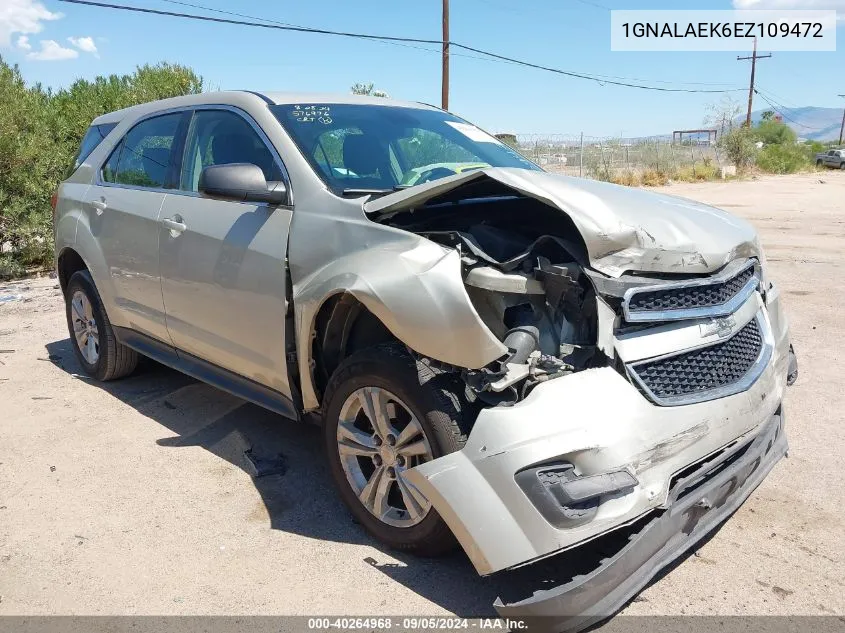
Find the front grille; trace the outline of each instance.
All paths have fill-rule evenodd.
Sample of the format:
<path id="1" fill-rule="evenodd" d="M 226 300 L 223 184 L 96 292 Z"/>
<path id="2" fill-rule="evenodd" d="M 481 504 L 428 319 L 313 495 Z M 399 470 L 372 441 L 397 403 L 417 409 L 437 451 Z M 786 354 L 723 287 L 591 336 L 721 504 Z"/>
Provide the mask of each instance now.
<path id="1" fill-rule="evenodd" d="M 764 343 L 758 319 L 754 318 L 729 339 L 714 345 L 652 361 L 632 364 L 629 368 L 635 380 L 651 399 L 661 404 L 670 404 L 708 398 L 702 396 L 715 392 L 739 383 L 748 374 L 760 356 Z"/>
<path id="2" fill-rule="evenodd" d="M 627 309 L 629 314 L 708 308 L 724 305 L 737 295 L 755 275 L 755 269 L 754 265 L 749 265 L 731 278 L 701 285 L 667 287 L 663 289 L 646 290 L 633 293 L 628 300 Z"/>

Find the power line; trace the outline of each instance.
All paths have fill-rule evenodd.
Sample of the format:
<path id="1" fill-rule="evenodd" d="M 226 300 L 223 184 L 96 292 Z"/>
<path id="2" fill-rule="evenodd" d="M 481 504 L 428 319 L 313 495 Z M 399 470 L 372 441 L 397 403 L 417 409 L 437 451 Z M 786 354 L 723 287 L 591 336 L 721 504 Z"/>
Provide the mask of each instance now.
<path id="1" fill-rule="evenodd" d="M 307 28 L 294 24 L 280 21 L 269 18 L 257 16 L 236 12 L 219 9 L 180 0 L 161 0 L 169 3 L 221 14 L 244 18 L 251 20 L 258 20 L 269 23 L 300 28 Z M 441 51 L 395 41 L 377 41 L 380 43 L 418 50 L 439 55 Z M 453 56 L 457 56 L 485 61 L 494 61 L 483 57 L 458 53 L 452 53 Z M 442 42 L 437 41 L 438 45 Z"/>
<path id="2" fill-rule="evenodd" d="M 824 128 L 814 127 L 803 124 L 785 114 L 783 110 L 788 109 L 779 105 L 771 100 L 764 94 L 757 89 L 755 89 L 755 93 L 757 94 L 762 98 L 779 114 L 784 118 L 797 125 L 808 130 L 817 131 L 823 130 Z"/>
<path id="3" fill-rule="evenodd" d="M 90 0 L 58 0 L 68 3 L 157 15 L 236 25 L 297 32 L 339 36 L 356 39 L 385 42 L 443 45 L 443 40 L 389 36 L 331 30 L 278 23 L 257 22 L 238 20 L 140 7 L 107 3 Z M 689 93 L 725 93 L 734 92 L 742 89 L 694 89 L 661 87 L 603 78 L 599 76 L 558 69 L 513 58 L 450 41 L 449 46 L 483 55 L 488 58 L 571 77 L 593 81 L 603 84 L 664 92 Z"/>
<path id="4" fill-rule="evenodd" d="M 202 10 L 254 20 L 258 20 L 279 25 L 301 28 L 307 28 L 299 25 L 283 22 L 269 18 L 262 17 L 214 8 L 181 0 L 161 0 L 161 1 L 177 5 L 186 6 Z M 671 84 L 713 86 L 722 86 L 733 85 L 722 82 L 701 82 L 673 81 L 637 78 L 596 74 L 590 76 L 600 80 L 613 79 L 631 82 L 649 82 L 661 84 Z M 450 57 L 454 56 L 483 61 L 519 65 L 517 61 L 508 61 L 475 55 L 450 52 Z M 440 55 L 442 51 L 419 46 L 415 46 L 393 41 L 386 41 L 381 43 L 404 47 Z M 441 44 L 441 40 L 436 43 Z"/>
<path id="5" fill-rule="evenodd" d="M 207 11 L 254 20 L 259 20 L 270 23 L 301 28 L 307 28 L 302 26 L 262 17 L 219 9 L 180 0 L 161 0 L 172 4 L 180 5 Z M 590 76 L 600 79 L 614 79 L 632 82 L 648 82 L 664 84 L 673 84 L 711 86 L 720 86 L 733 85 L 722 82 L 700 82 L 672 81 L 615 76 L 596 74 Z M 449 56 L 455 56 L 484 61 L 519 65 L 518 61 L 508 61 L 486 57 L 451 52 Z M 383 42 L 383 43 L 396 45 L 441 55 L 441 51 L 417 46 L 409 46 L 396 42 Z M 504 9 L 505 7 L 490 4 L 495 7 Z M 591 6 L 606 8 L 595 4 Z M 443 42 L 437 41 L 438 45 Z"/>
<path id="6" fill-rule="evenodd" d="M 754 91 L 771 107 L 784 118 L 797 125 L 806 129 L 817 131 L 825 129 L 824 127 L 815 127 L 809 126 L 800 122 L 786 114 L 785 111 L 789 111 L 793 108 L 788 108 L 773 98 L 770 92 L 757 88 Z"/>
<path id="7" fill-rule="evenodd" d="M 800 107 L 795 102 L 788 99 L 784 98 L 776 93 L 769 89 L 764 89 L 758 86 L 757 89 L 767 94 L 771 98 L 777 102 L 779 102 L 782 104 L 792 104 L 788 106 L 790 109 Z"/>
<path id="8" fill-rule="evenodd" d="M 387 36 L 350 32 L 339 31 L 299 26 L 245 21 L 160 10 L 148 8 L 97 2 L 89 0 L 58 0 L 62 2 L 142 13 L 207 21 L 219 23 L 289 31 L 339 36 L 351 38 L 431 44 L 442 44 L 441 40 Z"/>
<path id="9" fill-rule="evenodd" d="M 489 56 L 493 58 L 541 70 L 576 78 L 589 79 L 600 83 L 635 88 L 667 92 L 702 93 L 726 93 L 740 91 L 740 88 L 730 89 L 695 89 L 671 88 L 641 85 L 627 82 L 604 79 L 580 73 L 558 69 L 528 62 L 490 52 L 458 43 L 452 41 L 451 45 L 455 47 Z M 72 2 L 81 0 L 61 0 L 59 1 Z"/>

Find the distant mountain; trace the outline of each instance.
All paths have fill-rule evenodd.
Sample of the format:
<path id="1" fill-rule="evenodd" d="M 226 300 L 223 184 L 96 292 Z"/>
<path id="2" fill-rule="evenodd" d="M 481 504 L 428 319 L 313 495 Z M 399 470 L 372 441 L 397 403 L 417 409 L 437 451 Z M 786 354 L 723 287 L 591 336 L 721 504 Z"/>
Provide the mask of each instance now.
<path id="1" fill-rule="evenodd" d="M 843 113 L 843 108 L 827 108 L 807 106 L 805 107 L 786 109 L 781 110 L 783 123 L 792 128 L 800 138 L 822 141 L 838 140 Z M 772 108 L 764 108 L 752 112 L 752 120 L 755 124 L 762 119 L 762 113 Z M 742 116 L 737 119 L 741 122 L 746 117 Z"/>

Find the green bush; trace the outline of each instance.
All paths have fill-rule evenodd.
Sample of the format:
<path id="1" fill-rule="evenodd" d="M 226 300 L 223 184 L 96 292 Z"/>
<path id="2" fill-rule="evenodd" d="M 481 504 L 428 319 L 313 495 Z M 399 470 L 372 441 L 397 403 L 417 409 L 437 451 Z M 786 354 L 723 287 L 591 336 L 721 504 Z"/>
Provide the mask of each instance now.
<path id="1" fill-rule="evenodd" d="M 17 66 L 11 66 L 0 57 L 0 279 L 18 275 L 28 268 L 50 266 L 53 256 L 52 213 L 50 199 L 72 164 L 82 137 L 92 120 L 103 113 L 162 98 L 201 92 L 203 80 L 189 68 L 167 63 L 138 67 L 132 75 L 97 77 L 92 81 L 77 80 L 70 87 L 54 92 L 37 84 L 28 87 Z"/>
<path id="2" fill-rule="evenodd" d="M 751 131 L 745 127 L 735 128 L 726 133 L 719 139 L 718 144 L 719 148 L 723 150 L 731 163 L 737 167 L 737 171 L 742 171 L 753 163 L 757 151 Z"/>
<path id="3" fill-rule="evenodd" d="M 770 120 L 763 120 L 754 129 L 753 136 L 755 141 L 761 141 L 766 145 L 790 145 L 795 144 L 797 137 L 796 133 L 789 127 L 781 122 Z"/>
<path id="4" fill-rule="evenodd" d="M 806 154 L 810 158 L 814 158 L 816 154 L 824 152 L 828 149 L 823 143 L 813 140 L 808 140 L 803 143 L 803 148 Z"/>
<path id="5" fill-rule="evenodd" d="M 757 166 L 764 171 L 776 174 L 790 174 L 810 168 L 812 164 L 804 147 L 794 144 L 786 145 L 767 145 L 760 152 L 757 158 Z"/>

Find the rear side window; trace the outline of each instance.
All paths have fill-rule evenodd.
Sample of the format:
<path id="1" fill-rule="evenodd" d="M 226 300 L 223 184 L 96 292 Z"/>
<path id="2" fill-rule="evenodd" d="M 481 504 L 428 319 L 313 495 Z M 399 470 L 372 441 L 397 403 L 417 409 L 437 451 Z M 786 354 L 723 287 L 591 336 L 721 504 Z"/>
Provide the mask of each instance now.
<path id="1" fill-rule="evenodd" d="M 107 123 L 109 124 L 93 125 L 88 129 L 81 142 L 79 152 L 73 164 L 73 172 L 77 169 L 99 145 L 104 138 L 116 127 L 116 123 Z"/>
<path id="2" fill-rule="evenodd" d="M 139 123 L 128 132 L 112 153 L 102 170 L 103 181 L 119 184 L 157 188 L 166 187 L 172 149 L 183 113 L 174 113 L 147 119 Z"/>

